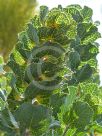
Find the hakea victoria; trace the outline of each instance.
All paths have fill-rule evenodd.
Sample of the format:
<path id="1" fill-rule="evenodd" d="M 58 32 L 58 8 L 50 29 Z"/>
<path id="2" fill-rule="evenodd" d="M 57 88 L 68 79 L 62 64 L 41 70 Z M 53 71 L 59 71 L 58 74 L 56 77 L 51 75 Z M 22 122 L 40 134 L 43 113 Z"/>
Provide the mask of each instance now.
<path id="1" fill-rule="evenodd" d="M 95 132 L 102 133 L 101 128 L 101 123 L 102 116 L 101 112 L 102 110 L 99 99 L 102 94 L 101 89 L 98 84 L 99 80 L 97 78 L 98 74 L 97 69 L 97 63 L 96 56 L 98 53 L 98 43 L 94 42 L 101 37 L 96 24 L 92 20 L 92 9 L 86 6 L 83 8 L 79 5 L 70 5 L 65 8 L 59 5 L 58 8 L 54 8 L 50 10 L 45 6 L 41 6 L 39 15 L 34 16 L 27 25 L 26 29 L 18 35 L 18 40 L 17 44 L 15 48 L 11 54 L 7 66 L 12 70 L 5 75 L 9 76 L 9 83 L 11 90 L 7 97 L 6 101 L 9 107 L 5 107 L 1 112 L 2 117 L 3 117 L 0 122 L 1 131 L 5 131 L 5 134 L 9 136 L 14 135 L 21 136 L 25 135 L 34 136 L 79 136 L 83 136 L 95 134 Z M 5 126 L 3 118 L 5 118 L 7 125 Z M 96 97 L 95 91 L 98 92 Z M 8 118 L 6 121 L 6 117 Z"/>

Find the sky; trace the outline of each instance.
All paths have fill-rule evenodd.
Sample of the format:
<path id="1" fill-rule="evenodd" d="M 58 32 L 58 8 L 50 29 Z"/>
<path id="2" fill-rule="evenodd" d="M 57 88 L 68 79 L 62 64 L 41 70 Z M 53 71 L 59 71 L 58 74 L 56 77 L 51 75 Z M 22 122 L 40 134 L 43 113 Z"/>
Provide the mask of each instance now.
<path id="1" fill-rule="evenodd" d="M 56 6 L 61 5 L 64 7 L 68 6 L 66 5 L 75 4 L 79 4 L 83 7 L 84 5 L 88 6 L 93 9 L 93 20 L 95 21 L 99 20 L 97 21 L 100 21 L 99 31 L 102 35 L 102 0 L 50 0 L 52 1 L 48 0 L 37 0 L 39 5 L 38 6 L 39 9 L 39 6 L 44 5 L 48 6 L 49 8 L 50 9 L 54 7 L 58 7 Z M 100 44 L 100 52 L 98 56 L 97 55 L 99 67 L 100 72 L 100 76 L 101 84 L 102 86 L 102 38 L 96 41 Z"/>

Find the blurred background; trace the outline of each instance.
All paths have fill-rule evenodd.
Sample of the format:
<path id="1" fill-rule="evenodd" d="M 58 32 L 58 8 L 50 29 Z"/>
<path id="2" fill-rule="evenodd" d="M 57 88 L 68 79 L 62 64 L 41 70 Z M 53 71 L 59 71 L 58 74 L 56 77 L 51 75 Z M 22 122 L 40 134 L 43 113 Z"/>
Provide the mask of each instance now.
<path id="1" fill-rule="evenodd" d="M 0 54 L 4 57 L 5 61 L 7 60 L 10 52 L 14 46 L 16 42 L 17 38 L 18 31 L 19 32 L 23 30 L 26 23 L 35 12 L 35 8 L 37 5 L 37 4 L 36 0 L 0 0 Z"/>
<path id="2" fill-rule="evenodd" d="M 99 20 L 100 22 L 99 31 L 102 35 L 102 1 L 100 0 L 50 0 L 52 1 L 46 0 L 0 0 L 0 55 L 2 55 L 3 56 L 5 61 L 9 60 L 8 59 L 8 57 L 11 51 L 15 45 L 17 38 L 18 33 L 21 31 L 23 31 L 26 24 L 29 20 L 35 14 L 39 11 L 39 7 L 42 5 L 47 5 L 50 9 L 59 5 L 60 4 L 65 7 L 66 6 L 72 4 L 79 4 L 82 6 L 86 5 L 87 6 L 91 7 L 93 10 L 93 20 L 95 21 Z M 100 72 L 100 76 L 102 82 L 102 59 L 101 61 L 102 55 L 102 46 L 101 46 L 100 47 L 100 52 L 98 56 L 97 57 L 99 64 Z M 98 42 L 100 45 L 102 45 L 102 39 L 99 39 Z"/>

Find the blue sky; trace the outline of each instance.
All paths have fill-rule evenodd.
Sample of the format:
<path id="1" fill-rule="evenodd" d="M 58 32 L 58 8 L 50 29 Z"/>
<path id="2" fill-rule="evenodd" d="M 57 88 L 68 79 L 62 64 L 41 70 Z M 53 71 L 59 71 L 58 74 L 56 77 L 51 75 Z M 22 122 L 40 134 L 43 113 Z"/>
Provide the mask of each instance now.
<path id="1" fill-rule="evenodd" d="M 93 10 L 93 20 L 95 21 L 99 20 L 101 24 L 100 23 L 99 30 L 99 31 L 102 35 L 102 0 L 50 0 L 52 1 L 48 0 L 37 0 L 39 4 L 38 8 L 40 5 L 47 5 L 50 9 L 59 5 L 60 4 L 64 7 L 71 4 L 80 4 L 82 6 L 86 5 L 87 6 L 91 7 Z M 97 55 L 99 66 L 100 72 L 101 86 L 102 84 L 102 38 L 96 41 L 100 44 L 100 52 L 98 56 Z"/>

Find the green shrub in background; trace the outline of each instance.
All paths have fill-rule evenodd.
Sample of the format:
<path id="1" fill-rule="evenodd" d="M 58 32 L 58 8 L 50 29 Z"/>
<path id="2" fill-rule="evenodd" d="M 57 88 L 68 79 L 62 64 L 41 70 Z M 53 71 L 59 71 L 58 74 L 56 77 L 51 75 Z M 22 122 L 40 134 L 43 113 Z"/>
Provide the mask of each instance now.
<path id="1" fill-rule="evenodd" d="M 17 33 L 22 30 L 24 25 L 28 19 L 32 16 L 32 12 L 33 12 L 37 3 L 36 4 L 36 0 L 0 0 L 0 54 L 2 54 L 3 55 L 6 60 L 8 56 L 8 55 L 13 47 L 16 41 L 17 37 Z"/>

